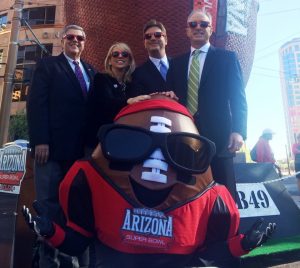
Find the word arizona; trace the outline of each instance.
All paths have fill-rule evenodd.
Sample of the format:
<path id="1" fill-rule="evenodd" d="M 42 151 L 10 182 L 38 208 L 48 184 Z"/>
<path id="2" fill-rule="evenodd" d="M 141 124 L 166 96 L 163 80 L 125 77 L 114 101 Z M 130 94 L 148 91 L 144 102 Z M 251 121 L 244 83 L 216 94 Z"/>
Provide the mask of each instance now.
<path id="1" fill-rule="evenodd" d="M 122 229 L 123 230 L 141 233 L 150 235 L 159 236 L 172 237 L 173 233 L 173 220 L 170 216 L 162 218 L 147 216 L 139 214 L 136 214 L 129 209 L 126 209 L 126 213 L 123 224 Z"/>

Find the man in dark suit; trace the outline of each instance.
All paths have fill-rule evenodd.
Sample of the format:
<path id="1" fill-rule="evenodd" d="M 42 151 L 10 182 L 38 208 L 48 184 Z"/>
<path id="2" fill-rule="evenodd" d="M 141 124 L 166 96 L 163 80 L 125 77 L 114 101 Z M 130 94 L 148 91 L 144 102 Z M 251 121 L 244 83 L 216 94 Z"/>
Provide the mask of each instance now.
<path id="1" fill-rule="evenodd" d="M 143 29 L 144 37 L 144 45 L 149 55 L 149 59 L 145 63 L 140 66 L 134 71 L 132 79 L 133 83 L 133 88 L 136 94 L 136 95 L 149 94 L 155 92 L 167 91 L 166 82 L 166 77 L 167 71 L 169 67 L 169 60 L 166 55 L 167 35 L 166 30 L 164 26 L 161 22 L 152 19 L 145 24 Z"/>
<path id="2" fill-rule="evenodd" d="M 62 36 L 62 45 L 63 51 L 60 55 L 44 58 L 39 62 L 35 71 L 27 102 L 27 112 L 30 144 L 32 149 L 35 162 L 34 170 L 35 178 L 36 196 L 49 218 L 56 221 L 60 221 L 60 208 L 58 200 L 58 191 L 60 183 L 70 166 L 78 159 L 84 156 L 84 134 L 86 122 L 86 105 L 90 86 L 92 85 L 93 79 L 95 72 L 93 68 L 82 60 L 80 57 L 85 45 L 86 36 L 82 28 L 76 25 L 68 25 L 64 30 Z M 40 267 L 48 267 L 49 263 L 43 262 L 47 259 L 42 257 L 40 260 Z"/>
<path id="3" fill-rule="evenodd" d="M 181 103 L 187 106 L 193 115 L 200 134 L 207 137 L 215 143 L 217 152 L 211 164 L 214 178 L 217 182 L 226 185 L 234 198 L 236 191 L 235 178 L 233 166 L 233 159 L 235 152 L 239 150 L 246 136 L 247 112 L 247 106 L 242 75 L 239 63 L 235 53 L 210 46 L 209 39 L 212 33 L 211 22 L 211 17 L 207 14 L 199 10 L 194 10 L 189 16 L 187 20 L 187 27 L 186 31 L 191 43 L 191 51 L 173 60 L 170 65 L 167 81 L 169 89 L 174 91 Z"/>

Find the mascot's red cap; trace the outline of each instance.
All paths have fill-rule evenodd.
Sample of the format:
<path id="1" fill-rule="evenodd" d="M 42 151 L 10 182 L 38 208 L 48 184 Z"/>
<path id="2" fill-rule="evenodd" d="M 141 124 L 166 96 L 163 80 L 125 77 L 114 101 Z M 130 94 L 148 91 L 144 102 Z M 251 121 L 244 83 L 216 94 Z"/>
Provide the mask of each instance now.
<path id="1" fill-rule="evenodd" d="M 121 110 L 116 116 L 114 120 L 118 120 L 119 118 L 124 116 L 130 114 L 146 110 L 150 110 L 163 109 L 172 111 L 183 114 L 183 115 L 187 116 L 193 120 L 194 120 L 192 116 L 189 112 L 186 107 L 183 106 L 177 102 L 169 100 L 163 99 L 149 99 L 151 100 L 146 100 L 142 101 L 129 105 L 128 105 Z"/>

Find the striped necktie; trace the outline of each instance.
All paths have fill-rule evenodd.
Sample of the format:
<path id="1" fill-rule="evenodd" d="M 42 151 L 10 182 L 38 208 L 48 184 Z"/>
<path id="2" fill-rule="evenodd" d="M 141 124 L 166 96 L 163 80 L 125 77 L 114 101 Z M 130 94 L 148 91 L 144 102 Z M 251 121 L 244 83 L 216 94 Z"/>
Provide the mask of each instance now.
<path id="1" fill-rule="evenodd" d="M 200 75 L 200 69 L 199 56 L 201 51 L 199 50 L 194 50 L 190 67 L 188 81 L 187 103 L 187 107 L 193 116 L 195 114 L 198 108 L 198 94 Z"/>

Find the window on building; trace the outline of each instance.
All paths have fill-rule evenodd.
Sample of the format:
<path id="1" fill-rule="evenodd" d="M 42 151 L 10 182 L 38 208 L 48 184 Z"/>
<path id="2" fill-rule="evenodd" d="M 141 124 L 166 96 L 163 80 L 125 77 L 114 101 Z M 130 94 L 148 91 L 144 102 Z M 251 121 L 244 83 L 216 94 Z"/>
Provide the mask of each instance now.
<path id="1" fill-rule="evenodd" d="M 38 60 L 48 55 L 37 45 L 30 45 L 28 46 L 19 46 L 17 60 L 17 64 L 15 72 L 15 81 L 13 89 L 12 100 L 13 102 L 20 101 L 26 101 L 26 98 L 35 67 Z M 50 56 L 52 54 L 53 44 L 43 44 L 48 51 Z"/>
<path id="2" fill-rule="evenodd" d="M 41 7 L 35 8 L 24 9 L 22 14 L 22 18 L 26 20 L 30 26 L 38 25 L 53 24 L 55 23 L 55 11 L 56 7 L 54 6 L 49 6 L 45 7 Z M 24 26 L 24 22 L 22 22 L 22 26 Z"/>
<path id="3" fill-rule="evenodd" d="M 0 15 L 0 28 L 5 28 L 7 23 L 7 14 L 4 14 Z"/>

